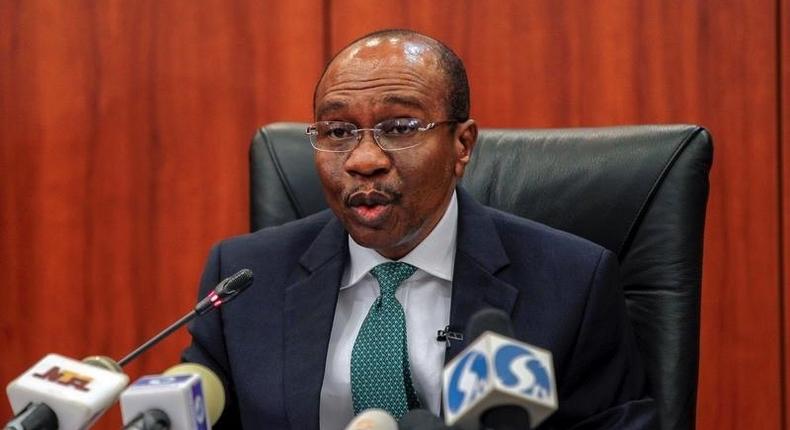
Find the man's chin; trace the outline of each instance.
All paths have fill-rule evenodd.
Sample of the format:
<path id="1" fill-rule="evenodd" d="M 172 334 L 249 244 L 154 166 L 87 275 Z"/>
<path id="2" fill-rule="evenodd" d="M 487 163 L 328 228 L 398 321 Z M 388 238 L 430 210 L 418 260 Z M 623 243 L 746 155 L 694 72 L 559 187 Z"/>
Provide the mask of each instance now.
<path id="1" fill-rule="evenodd" d="M 373 249 L 381 255 L 393 260 L 398 260 L 410 252 L 416 245 L 413 240 L 405 240 L 403 236 L 398 234 L 390 228 L 378 229 L 362 228 L 346 228 L 354 242 L 363 247 Z M 411 239 L 414 235 L 407 235 Z"/>
<path id="2" fill-rule="evenodd" d="M 347 229 L 352 239 L 359 245 L 366 248 L 379 249 L 387 248 L 392 245 L 392 241 L 386 236 L 389 231 L 383 230 L 378 230 L 362 227 L 352 227 Z"/>

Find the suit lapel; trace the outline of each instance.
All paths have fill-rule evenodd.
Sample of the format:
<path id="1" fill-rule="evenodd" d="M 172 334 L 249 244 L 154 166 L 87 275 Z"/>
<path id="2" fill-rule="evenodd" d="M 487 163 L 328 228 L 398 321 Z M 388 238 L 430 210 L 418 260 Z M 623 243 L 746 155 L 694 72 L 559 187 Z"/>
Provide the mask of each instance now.
<path id="1" fill-rule="evenodd" d="M 509 264 L 509 259 L 500 240 L 498 232 L 486 209 L 460 188 L 457 193 L 459 205 L 457 247 L 454 268 L 451 302 L 450 325 L 454 331 L 465 331 L 468 319 L 479 310 L 490 307 L 498 308 L 511 315 L 519 291 L 511 285 L 497 278 L 496 274 Z M 452 342 L 445 355 L 445 362 L 449 361 L 459 353 L 471 339 L 467 339 L 463 342 Z"/>
<path id="2" fill-rule="evenodd" d="M 288 416 L 292 428 L 299 429 L 318 428 L 320 396 L 324 373 L 326 356 L 336 305 L 339 286 L 347 257 L 346 234 L 338 220 L 333 217 L 300 260 L 300 265 L 291 276 L 291 281 L 285 292 L 284 327 L 284 389 Z"/>
<path id="3" fill-rule="evenodd" d="M 338 220 L 332 217 L 300 260 L 300 265 L 291 276 L 285 292 L 284 327 L 284 387 L 286 408 L 291 427 L 297 429 L 318 428 L 321 386 L 323 382 L 327 349 L 332 327 L 340 282 L 348 258 L 346 233 Z M 457 331 L 463 331 L 470 316 L 482 309 L 492 306 L 511 314 L 518 293 L 515 287 L 497 278 L 496 274 L 508 265 L 509 261 L 494 224 L 484 207 L 459 188 L 458 192 L 459 212 L 457 246 L 454 268 L 450 318 L 450 326 Z M 445 355 L 445 361 L 449 361 L 462 350 L 466 342 L 453 342 Z"/>

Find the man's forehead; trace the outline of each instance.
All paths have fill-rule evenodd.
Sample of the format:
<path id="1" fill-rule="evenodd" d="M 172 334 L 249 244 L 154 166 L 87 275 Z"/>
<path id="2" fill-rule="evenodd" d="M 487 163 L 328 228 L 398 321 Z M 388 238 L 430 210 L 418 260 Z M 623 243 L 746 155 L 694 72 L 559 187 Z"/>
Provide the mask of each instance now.
<path id="1" fill-rule="evenodd" d="M 434 49 L 426 42 L 412 36 L 376 36 L 361 40 L 347 47 L 336 56 L 328 67 L 325 77 L 329 75 L 335 77 L 353 74 L 358 76 L 364 72 L 415 73 L 422 73 L 438 70 L 438 56 Z"/>
<path id="2" fill-rule="evenodd" d="M 388 56 L 393 59 L 397 58 L 405 60 L 407 64 L 420 65 L 434 64 L 436 56 L 427 42 L 412 36 L 406 37 L 405 36 L 377 36 L 362 40 L 350 46 L 338 55 L 338 59 L 369 61 L 379 60 Z"/>

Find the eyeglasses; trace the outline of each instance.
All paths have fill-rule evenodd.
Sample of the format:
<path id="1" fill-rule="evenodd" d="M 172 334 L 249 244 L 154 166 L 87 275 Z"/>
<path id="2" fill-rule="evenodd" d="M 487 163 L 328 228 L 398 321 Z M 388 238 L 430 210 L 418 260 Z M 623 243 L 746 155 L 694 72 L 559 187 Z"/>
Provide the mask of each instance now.
<path id="1" fill-rule="evenodd" d="M 456 123 L 453 119 L 426 123 L 420 119 L 412 118 L 396 118 L 383 121 L 377 124 L 372 128 L 359 128 L 353 123 L 338 121 L 325 121 L 317 122 L 307 127 L 306 132 L 310 139 L 311 145 L 318 151 L 343 153 L 352 151 L 360 142 L 365 131 L 371 131 L 377 145 L 384 151 L 397 151 L 416 147 L 426 140 L 417 138 L 419 134 L 433 129 L 442 124 Z"/>

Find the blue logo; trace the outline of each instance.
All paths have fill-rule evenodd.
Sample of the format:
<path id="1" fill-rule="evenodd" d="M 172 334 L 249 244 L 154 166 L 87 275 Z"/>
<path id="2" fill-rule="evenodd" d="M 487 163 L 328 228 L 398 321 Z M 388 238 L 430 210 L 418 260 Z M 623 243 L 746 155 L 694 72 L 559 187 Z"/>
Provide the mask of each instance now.
<path id="1" fill-rule="evenodd" d="M 453 371 L 449 383 L 447 395 L 447 403 L 449 411 L 454 414 L 458 412 L 461 408 L 476 400 L 479 396 L 483 394 L 487 385 L 488 375 L 487 361 L 485 356 L 481 353 L 476 351 L 469 351 L 461 358 Z"/>
<path id="2" fill-rule="evenodd" d="M 144 377 L 135 382 L 133 386 L 155 386 L 176 385 L 182 383 L 187 380 L 192 376 L 188 375 L 179 375 L 177 376 L 150 376 Z"/>
<path id="3" fill-rule="evenodd" d="M 496 353 L 494 361 L 496 372 L 502 384 L 508 388 L 539 399 L 549 399 L 551 394 L 550 372 L 530 350 L 521 346 L 511 345 L 502 346 Z"/>
<path id="4" fill-rule="evenodd" d="M 205 404 L 202 388 L 202 384 L 199 382 L 192 385 L 192 400 L 196 429 L 201 430 L 207 430 L 207 420 Z"/>

